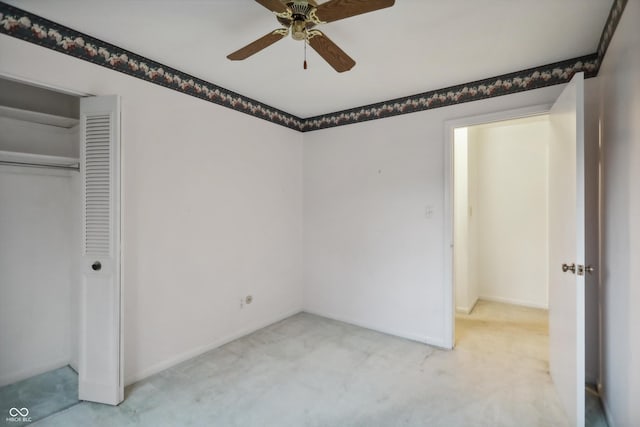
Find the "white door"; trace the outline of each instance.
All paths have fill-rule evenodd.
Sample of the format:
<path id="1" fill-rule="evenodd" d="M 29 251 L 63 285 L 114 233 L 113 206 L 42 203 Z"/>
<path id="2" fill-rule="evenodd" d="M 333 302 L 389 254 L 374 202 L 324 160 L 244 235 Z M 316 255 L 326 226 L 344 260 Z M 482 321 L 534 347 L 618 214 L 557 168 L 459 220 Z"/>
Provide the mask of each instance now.
<path id="1" fill-rule="evenodd" d="M 552 108 L 550 116 L 552 129 L 552 137 L 549 150 L 549 302 L 549 333 L 550 337 L 549 354 L 551 375 L 563 405 L 572 425 L 583 427 L 585 420 L 585 282 L 584 271 L 585 255 L 584 132 L 584 73 L 578 73 L 568 84 Z"/>
<path id="2" fill-rule="evenodd" d="M 80 304 L 79 399 L 115 405 L 121 402 L 124 396 L 121 372 L 120 307 L 121 303 L 120 286 L 120 119 L 119 97 L 115 96 L 82 98 L 81 102 L 80 121 L 83 206 L 83 234 L 82 272 Z"/>

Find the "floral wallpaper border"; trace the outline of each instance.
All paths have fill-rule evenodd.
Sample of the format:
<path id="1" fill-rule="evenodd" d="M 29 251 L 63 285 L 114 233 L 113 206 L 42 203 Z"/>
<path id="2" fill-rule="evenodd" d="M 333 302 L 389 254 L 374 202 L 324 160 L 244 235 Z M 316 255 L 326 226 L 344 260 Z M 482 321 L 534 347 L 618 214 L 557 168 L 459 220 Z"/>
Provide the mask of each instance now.
<path id="1" fill-rule="evenodd" d="M 483 80 L 436 90 L 410 96 L 305 119 L 302 128 L 303 132 L 372 120 L 442 107 L 530 90 L 568 82 L 576 72 L 585 72 L 585 77 L 594 77 L 597 73 L 597 55 L 593 54 L 588 56 L 577 58 Z"/>
<path id="2" fill-rule="evenodd" d="M 598 70 L 613 36 L 620 20 L 623 12 L 629 0 L 615 0 L 609 14 L 599 42 L 597 51 L 598 59 Z"/>
<path id="3" fill-rule="evenodd" d="M 611 10 L 600 40 L 597 53 L 482 80 L 313 117 L 303 119 L 270 106 L 113 45 L 12 6 L 0 1 L 0 32 L 113 70 L 239 111 L 298 131 L 305 132 L 373 120 L 437 108 L 540 88 L 568 82 L 576 72 L 585 72 L 586 77 L 593 77 L 597 75 L 599 68 L 628 0 L 614 0 Z"/>
<path id="4" fill-rule="evenodd" d="M 196 97 L 297 130 L 301 129 L 302 119 L 270 106 L 144 57 L 119 47 L 66 27 L 0 1 L 0 32 L 116 71 Z"/>

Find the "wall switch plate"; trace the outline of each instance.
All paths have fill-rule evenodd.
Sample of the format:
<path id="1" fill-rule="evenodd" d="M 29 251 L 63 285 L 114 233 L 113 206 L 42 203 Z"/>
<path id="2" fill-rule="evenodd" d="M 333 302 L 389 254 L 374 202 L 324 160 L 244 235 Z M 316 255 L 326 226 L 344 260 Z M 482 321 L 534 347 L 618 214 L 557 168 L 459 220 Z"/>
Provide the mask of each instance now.
<path id="1" fill-rule="evenodd" d="M 427 219 L 431 219 L 434 213 L 434 207 L 430 205 L 427 205 L 425 209 L 425 215 Z"/>

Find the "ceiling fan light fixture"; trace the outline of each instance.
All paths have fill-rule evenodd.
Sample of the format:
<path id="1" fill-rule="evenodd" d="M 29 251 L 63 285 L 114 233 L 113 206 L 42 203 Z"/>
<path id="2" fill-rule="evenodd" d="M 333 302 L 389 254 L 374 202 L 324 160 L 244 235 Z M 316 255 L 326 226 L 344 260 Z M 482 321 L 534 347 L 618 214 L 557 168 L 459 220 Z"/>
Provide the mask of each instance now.
<path id="1" fill-rule="evenodd" d="M 282 27 L 271 32 L 227 56 L 231 60 L 243 60 L 270 46 L 290 33 L 295 41 L 305 41 L 305 49 L 307 43 L 332 67 L 338 72 L 344 72 L 353 68 L 355 61 L 350 57 L 323 33 L 315 29 L 316 26 L 389 7 L 394 5 L 395 0 L 328 0 L 318 5 L 318 0 L 254 0 L 272 12 Z"/>
<path id="2" fill-rule="evenodd" d="M 299 14 L 304 15 L 308 12 L 309 8 L 309 5 L 308 0 L 295 0 L 287 3 L 288 7 L 289 7 L 293 14 Z"/>
<path id="3" fill-rule="evenodd" d="M 292 38 L 299 41 L 304 40 L 306 39 L 307 35 L 306 22 L 303 20 L 299 20 L 297 19 L 293 21 L 291 29 Z"/>

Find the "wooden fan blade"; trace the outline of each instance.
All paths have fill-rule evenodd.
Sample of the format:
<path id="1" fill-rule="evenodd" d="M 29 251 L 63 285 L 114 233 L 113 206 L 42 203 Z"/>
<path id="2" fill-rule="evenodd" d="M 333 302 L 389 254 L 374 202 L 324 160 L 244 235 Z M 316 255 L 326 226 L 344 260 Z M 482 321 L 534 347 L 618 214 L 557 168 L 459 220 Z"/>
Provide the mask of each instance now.
<path id="1" fill-rule="evenodd" d="M 287 29 L 283 29 L 279 30 L 276 30 L 258 39 L 244 47 L 234 52 L 227 56 L 228 59 L 233 60 L 243 60 L 249 57 L 271 45 L 280 40 L 286 36 Z"/>
<path id="2" fill-rule="evenodd" d="M 331 0 L 327 2 L 319 5 L 316 11 L 316 15 L 320 21 L 327 22 L 331 22 L 369 12 L 393 6 L 396 0 Z"/>
<path id="3" fill-rule="evenodd" d="M 255 1 L 263 6 L 273 12 L 279 13 L 283 13 L 287 10 L 287 6 L 283 4 L 280 0 L 255 0 Z"/>
<path id="4" fill-rule="evenodd" d="M 325 35 L 317 30 L 313 30 L 317 35 L 310 38 L 308 42 L 311 47 L 326 61 L 338 72 L 344 72 L 349 70 L 355 66 L 355 61 L 350 57 L 332 41 Z"/>

